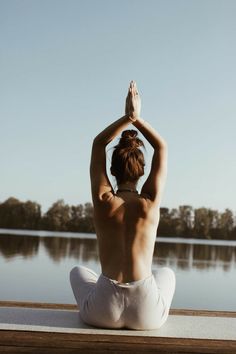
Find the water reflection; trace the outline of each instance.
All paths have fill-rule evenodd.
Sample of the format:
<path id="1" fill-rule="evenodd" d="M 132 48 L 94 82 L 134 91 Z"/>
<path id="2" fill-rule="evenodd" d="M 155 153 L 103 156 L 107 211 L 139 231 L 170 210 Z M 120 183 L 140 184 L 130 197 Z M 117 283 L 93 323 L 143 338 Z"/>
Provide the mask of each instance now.
<path id="1" fill-rule="evenodd" d="M 221 267 L 226 271 L 232 267 L 236 267 L 236 247 L 230 246 L 223 246 L 208 244 L 194 244 L 172 243 L 156 243 L 154 253 L 154 264 L 157 263 L 164 265 L 173 265 L 177 268 L 184 269 L 196 268 L 201 269 Z"/>
<path id="2" fill-rule="evenodd" d="M 89 239 L 65 237 L 48 236 L 44 237 L 15 235 L 0 235 L 0 252 L 6 260 L 16 256 L 21 256 L 24 258 L 36 257 L 40 250 L 46 253 L 51 260 L 56 263 L 69 258 L 75 259 L 79 262 L 85 263 L 89 261 L 98 262 L 98 251 L 96 239 Z M 187 269 L 196 268 L 201 269 L 221 267 L 225 271 L 232 267 L 236 267 L 236 247 L 230 246 L 224 246 L 205 244 L 164 243 L 156 242 L 154 252 L 154 266 L 158 264 L 174 266 L 181 269 Z"/>
<path id="3" fill-rule="evenodd" d="M 32 257 L 37 256 L 39 250 L 43 248 L 49 258 L 55 262 L 59 262 L 65 258 L 72 258 L 81 260 L 86 262 L 90 260 L 98 261 L 98 254 L 97 243 L 96 239 L 87 239 L 56 237 L 55 236 L 49 237 L 28 236 L 16 235 L 0 235 L 0 254 L 2 254 L 5 259 L 10 259 L 16 256 L 21 256 L 24 258 L 28 258 Z"/>
<path id="4" fill-rule="evenodd" d="M 4 235 L 0 235 L 0 252 L 6 259 L 10 259 L 13 257 L 20 255 L 24 257 L 25 258 L 31 258 L 37 255 L 39 249 L 40 239 L 39 237 L 35 236 L 27 237 L 29 236 Z"/>
<path id="5" fill-rule="evenodd" d="M 49 257 L 54 262 L 59 262 L 66 258 L 73 258 L 79 261 L 86 262 L 91 260 L 98 262 L 98 254 L 97 241 L 94 239 L 85 239 L 61 237 L 41 237 L 33 236 L 11 235 L 0 235 L 0 251 L 4 258 L 9 259 L 16 256 L 21 256 L 27 258 L 36 256 L 42 246 Z M 226 271 L 236 263 L 236 247 L 230 246 L 222 246 L 206 244 L 198 244 L 166 243 L 156 242 L 154 252 L 154 264 L 174 265 L 178 268 L 184 269 L 195 268 L 205 268 L 221 266 Z"/>
<path id="6" fill-rule="evenodd" d="M 98 261 L 98 254 L 97 243 L 96 239 L 79 239 L 73 238 L 51 237 L 45 237 L 40 239 L 41 241 L 51 259 L 56 262 L 60 261 L 64 258 L 73 258 L 83 261 L 81 262 L 86 262 L 90 260 Z"/>

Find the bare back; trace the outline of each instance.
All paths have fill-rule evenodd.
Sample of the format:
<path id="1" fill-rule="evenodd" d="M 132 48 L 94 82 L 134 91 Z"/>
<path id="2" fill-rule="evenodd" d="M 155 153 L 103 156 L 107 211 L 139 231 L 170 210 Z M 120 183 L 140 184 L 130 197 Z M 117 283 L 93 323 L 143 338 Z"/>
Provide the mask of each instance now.
<path id="1" fill-rule="evenodd" d="M 141 102 L 136 83 L 131 80 L 126 101 L 126 114 L 109 125 L 95 137 L 93 141 L 90 168 L 91 189 L 94 207 L 94 218 L 99 249 L 100 260 L 103 274 L 120 282 L 128 282 L 142 279 L 151 275 L 151 265 L 159 218 L 159 209 L 167 173 L 167 146 L 165 141 L 151 125 L 140 117 Z M 116 170 L 112 164 L 110 172 L 116 177 L 119 192 L 115 194 L 107 174 L 106 165 L 106 146 L 131 123 L 147 140 L 154 149 L 152 159 L 151 168 L 148 176 L 142 187 L 140 194 L 134 192 L 139 178 L 143 175 L 143 170 L 136 168 L 141 159 L 140 154 L 134 153 L 128 162 L 126 152 L 131 140 L 137 136 L 132 134 L 122 148 L 122 161 L 127 161 L 128 165 L 122 165 Z M 122 182 L 126 188 L 132 181 L 132 191 L 122 188 Z M 132 144 L 132 151 L 140 146 L 136 141 L 135 145 Z M 130 172 L 124 175 L 124 170 Z"/>
<path id="2" fill-rule="evenodd" d="M 103 274 L 120 282 L 124 282 L 133 281 L 145 278 L 151 274 L 151 266 L 157 228 L 159 220 L 159 208 L 153 204 L 150 200 L 138 194 L 130 192 L 122 192 L 117 195 L 112 193 L 108 194 L 106 200 L 98 201 L 94 206 L 94 218 L 99 248 L 99 254 Z"/>

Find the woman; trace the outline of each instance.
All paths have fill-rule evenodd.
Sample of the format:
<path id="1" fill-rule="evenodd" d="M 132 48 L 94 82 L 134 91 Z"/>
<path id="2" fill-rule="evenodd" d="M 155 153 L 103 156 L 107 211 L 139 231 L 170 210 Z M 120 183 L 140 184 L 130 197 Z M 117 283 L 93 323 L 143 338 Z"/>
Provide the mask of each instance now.
<path id="1" fill-rule="evenodd" d="M 99 276 L 91 270 L 81 266 L 74 267 L 70 274 L 71 284 L 75 298 L 79 307 L 82 320 L 86 323 L 97 327 L 110 328 L 150 329 L 159 328 L 167 319 L 175 287 L 175 276 L 172 270 L 168 268 L 159 269 L 154 279 L 151 268 L 153 253 L 159 219 L 159 209 L 167 172 L 167 146 L 164 140 L 147 122 L 140 118 L 141 102 L 136 83 L 131 81 L 126 101 L 125 115 L 106 128 L 95 138 L 93 143 L 90 169 L 91 185 L 94 208 L 94 219 L 98 243 L 102 274 Z M 154 151 L 150 173 L 139 194 L 136 188 L 138 180 L 144 173 L 144 157 L 140 147 L 144 145 L 137 135 L 137 130 L 124 130 L 119 143 L 115 148 L 112 156 L 111 173 L 116 178 L 118 189 L 114 192 L 106 173 L 106 146 L 131 123 L 140 131 L 153 147 Z"/>

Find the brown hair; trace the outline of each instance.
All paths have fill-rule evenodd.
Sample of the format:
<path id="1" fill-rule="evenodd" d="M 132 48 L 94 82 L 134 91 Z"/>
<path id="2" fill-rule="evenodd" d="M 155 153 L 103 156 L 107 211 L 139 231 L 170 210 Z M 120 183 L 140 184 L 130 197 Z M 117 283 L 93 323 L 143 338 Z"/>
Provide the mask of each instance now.
<path id="1" fill-rule="evenodd" d="M 138 133 L 136 130 L 126 130 L 122 132 L 122 134 L 119 143 L 115 147 L 112 156 L 111 169 L 111 173 L 115 176 L 118 183 L 131 182 L 136 182 L 144 173 L 144 168 L 145 164 L 143 152 L 138 148 L 144 146 L 142 140 L 137 137 Z"/>

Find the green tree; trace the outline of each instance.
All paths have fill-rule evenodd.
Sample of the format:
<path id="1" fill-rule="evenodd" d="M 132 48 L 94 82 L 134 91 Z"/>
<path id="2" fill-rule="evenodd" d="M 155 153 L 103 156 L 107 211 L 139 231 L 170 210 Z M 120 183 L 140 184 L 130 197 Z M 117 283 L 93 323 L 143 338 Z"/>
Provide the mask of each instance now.
<path id="1" fill-rule="evenodd" d="M 71 231 L 75 232 L 79 232 L 80 228 L 80 224 L 82 219 L 84 215 L 84 208 L 82 204 L 80 204 L 76 206 L 72 205 L 71 207 L 70 220 L 68 224 L 68 230 Z"/>
<path id="2" fill-rule="evenodd" d="M 216 210 L 211 210 L 212 216 L 212 220 L 211 227 L 209 232 L 210 234 L 210 238 L 213 239 L 218 239 L 222 238 L 222 234 L 221 232 L 219 220 L 220 220 L 220 213 Z"/>
<path id="3" fill-rule="evenodd" d="M 20 209 L 21 209 L 21 202 L 17 199 L 13 197 L 10 197 L 0 205 L 0 227 L 3 228 L 7 228 L 12 229 L 17 228 L 21 228 L 22 224 Z"/>
<path id="4" fill-rule="evenodd" d="M 83 211 L 83 216 L 81 220 L 80 221 L 79 231 L 82 232 L 94 233 L 95 231 L 93 213 L 93 205 L 90 203 L 85 203 Z"/>
<path id="5" fill-rule="evenodd" d="M 219 227 L 221 231 L 221 235 L 223 239 L 230 239 L 234 225 L 234 217 L 232 211 L 228 209 L 224 209 L 226 210 L 222 213 L 221 214 L 219 220 Z"/>
<path id="6" fill-rule="evenodd" d="M 63 231 L 67 231 L 68 229 L 68 225 L 70 221 L 71 217 L 71 210 L 69 206 L 70 205 L 65 204 L 63 199 L 61 199 L 53 203 L 53 204 L 48 210 L 44 216 L 43 219 L 42 224 L 43 228 L 48 230 Z"/>
<path id="7" fill-rule="evenodd" d="M 179 212 L 177 208 L 172 208 L 170 213 L 171 221 L 171 226 L 172 234 L 170 235 L 175 236 L 179 236 L 178 230 L 178 226 L 180 222 L 179 217 Z M 183 234 L 182 236 L 184 236 Z"/>
<path id="8" fill-rule="evenodd" d="M 27 201 L 21 205 L 22 211 L 22 227 L 25 229 L 38 229 L 40 228 L 41 218 L 41 207 L 38 203 L 34 202 L 27 200 L 29 201 Z"/>
<path id="9" fill-rule="evenodd" d="M 35 202 L 30 201 L 22 202 L 15 198 L 11 197 L 4 202 L 0 205 L 0 227 L 5 228 L 29 229 L 38 229 L 40 225 L 41 215 L 41 206 Z"/>
<path id="10" fill-rule="evenodd" d="M 176 228 L 176 232 L 178 236 L 183 236 L 185 237 L 190 236 L 192 235 L 193 221 L 193 210 L 192 206 L 186 205 L 182 205 L 184 206 L 179 206 L 178 215 L 178 223 Z"/>
<path id="11" fill-rule="evenodd" d="M 173 234 L 171 215 L 169 209 L 170 208 L 161 207 L 160 210 L 160 218 L 157 233 L 158 236 L 173 236 L 174 232 Z"/>
<path id="12" fill-rule="evenodd" d="M 199 208 L 194 210 L 194 227 L 193 232 L 194 230 L 194 236 L 196 236 L 200 238 L 205 238 L 210 239 L 211 237 L 211 231 L 214 229 L 218 222 L 218 215 L 216 211 L 211 209 L 203 208 Z"/>

